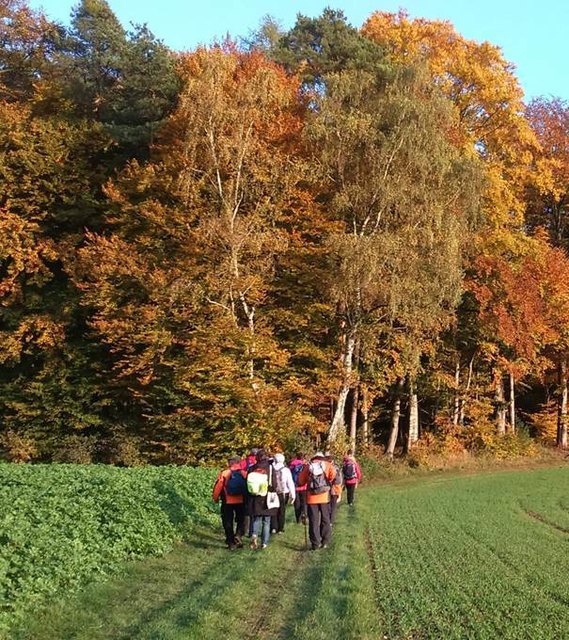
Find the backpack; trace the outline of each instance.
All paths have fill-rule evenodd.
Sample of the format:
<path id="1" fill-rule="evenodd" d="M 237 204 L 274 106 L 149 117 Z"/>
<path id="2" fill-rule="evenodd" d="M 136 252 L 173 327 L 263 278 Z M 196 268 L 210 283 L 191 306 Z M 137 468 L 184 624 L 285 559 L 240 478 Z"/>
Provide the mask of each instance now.
<path id="1" fill-rule="evenodd" d="M 254 496 L 266 496 L 268 491 L 268 478 L 267 474 L 253 471 L 247 475 L 247 489 L 249 493 Z"/>
<path id="2" fill-rule="evenodd" d="M 283 473 L 284 467 L 274 471 L 275 483 L 275 492 L 279 494 L 285 494 L 286 485 L 283 477 Z"/>
<path id="3" fill-rule="evenodd" d="M 295 487 L 298 486 L 298 478 L 305 465 L 303 464 L 305 463 L 296 463 L 290 467 L 292 477 Z"/>
<path id="4" fill-rule="evenodd" d="M 342 469 L 335 463 L 334 462 L 334 467 L 336 471 L 336 475 L 334 480 L 333 483 L 335 485 L 342 485 L 343 483 L 343 476 Z"/>
<path id="5" fill-rule="evenodd" d="M 246 494 L 247 490 L 247 484 L 241 470 L 232 470 L 230 475 L 225 484 L 225 490 L 227 494 L 233 496 L 238 496 Z"/>
<path id="6" fill-rule="evenodd" d="M 343 474 L 345 480 L 351 480 L 357 478 L 356 467 L 355 463 L 352 461 L 347 461 L 343 466 Z"/>
<path id="7" fill-rule="evenodd" d="M 313 494 L 321 494 L 327 492 L 329 489 L 329 485 L 324 470 L 323 464 L 320 461 L 310 462 L 309 469 L 308 490 Z"/>

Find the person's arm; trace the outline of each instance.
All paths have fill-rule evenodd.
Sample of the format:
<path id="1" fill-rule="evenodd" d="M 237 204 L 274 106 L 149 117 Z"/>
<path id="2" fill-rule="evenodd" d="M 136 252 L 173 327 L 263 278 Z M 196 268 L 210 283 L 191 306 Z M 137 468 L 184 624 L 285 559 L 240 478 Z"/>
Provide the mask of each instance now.
<path id="1" fill-rule="evenodd" d="M 362 474 L 361 469 L 359 463 L 356 462 L 355 464 L 356 468 L 356 476 L 358 484 L 362 481 Z"/>
<path id="2" fill-rule="evenodd" d="M 327 463 L 326 478 L 328 482 L 328 483 L 331 487 L 336 477 L 336 469 L 335 469 L 333 464 Z"/>
<path id="3" fill-rule="evenodd" d="M 296 490 L 290 469 L 288 467 L 284 467 L 285 483 L 288 490 L 289 495 L 289 499 L 291 503 L 295 501 L 296 495 Z"/>
<path id="4" fill-rule="evenodd" d="M 225 482 L 224 472 L 221 472 L 218 477 L 214 485 L 212 496 L 213 501 L 217 503 L 218 502 L 224 488 Z"/>

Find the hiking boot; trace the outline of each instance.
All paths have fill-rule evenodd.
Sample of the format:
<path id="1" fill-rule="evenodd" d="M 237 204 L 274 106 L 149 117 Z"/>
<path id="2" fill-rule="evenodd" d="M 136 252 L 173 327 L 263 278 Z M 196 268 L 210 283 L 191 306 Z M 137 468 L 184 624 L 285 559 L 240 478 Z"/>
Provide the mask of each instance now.
<path id="1" fill-rule="evenodd" d="M 275 529 L 271 529 L 271 534 L 276 534 L 277 532 L 277 530 Z"/>
<path id="2" fill-rule="evenodd" d="M 238 548 L 243 548 L 243 546 L 244 546 L 241 538 L 236 536 L 235 539 L 235 546 Z"/>
<path id="3" fill-rule="evenodd" d="M 258 547 L 257 537 L 255 536 L 253 536 L 251 540 L 250 547 L 252 550 L 256 550 Z"/>
<path id="4" fill-rule="evenodd" d="M 236 549 L 236 545 L 234 544 L 229 544 L 227 548 L 228 548 L 229 551 L 234 551 Z"/>
<path id="5" fill-rule="evenodd" d="M 261 549 L 261 550 L 266 549 L 268 545 L 266 544 L 262 544 Z"/>

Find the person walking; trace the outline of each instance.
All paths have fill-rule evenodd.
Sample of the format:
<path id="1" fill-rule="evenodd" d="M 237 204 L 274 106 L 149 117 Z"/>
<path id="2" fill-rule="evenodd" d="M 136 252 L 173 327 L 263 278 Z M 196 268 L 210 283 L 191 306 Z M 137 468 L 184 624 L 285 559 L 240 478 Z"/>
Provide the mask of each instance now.
<path id="1" fill-rule="evenodd" d="M 263 450 L 259 450 L 257 454 L 257 462 L 247 477 L 247 488 L 250 495 L 250 499 L 252 523 L 251 549 L 264 549 L 268 546 L 271 530 L 271 517 L 277 514 L 278 507 L 272 507 L 268 505 L 267 501 L 269 493 L 275 493 L 275 484 L 272 467 L 271 463 Z"/>
<path id="2" fill-rule="evenodd" d="M 250 539 L 253 533 L 253 519 L 251 515 L 252 506 L 251 503 L 251 497 L 247 494 L 245 501 L 245 526 L 244 530 L 248 532 L 247 534 Z M 250 453 L 241 460 L 241 468 L 248 473 L 253 469 L 257 461 L 257 454 L 260 449 L 255 447 L 250 449 Z"/>
<path id="3" fill-rule="evenodd" d="M 278 453 L 274 455 L 273 469 L 276 491 L 279 498 L 279 505 L 277 515 L 271 519 L 271 533 L 284 533 L 286 516 L 286 508 L 289 503 L 294 503 L 296 496 L 296 491 L 291 472 L 289 468 L 285 465 L 285 458 L 283 453 Z"/>
<path id="4" fill-rule="evenodd" d="M 354 503 L 356 489 L 358 485 L 362 480 L 362 475 L 360 467 L 355 458 L 352 450 L 349 450 L 344 458 L 342 469 L 344 481 L 344 486 L 346 487 L 347 495 L 347 500 L 348 506 L 353 507 Z"/>
<path id="5" fill-rule="evenodd" d="M 307 508 L 311 549 L 326 548 L 331 541 L 332 531 L 330 524 L 330 488 L 334 481 L 336 474 L 334 467 L 327 461 L 322 453 L 318 452 L 304 468 L 300 473 L 298 481 L 300 485 L 307 484 Z"/>
<path id="6" fill-rule="evenodd" d="M 333 527 L 336 517 L 337 507 L 340 502 L 343 488 L 343 476 L 341 468 L 336 463 L 331 452 L 327 451 L 325 455 L 326 460 L 334 467 L 336 474 L 335 478 L 331 486 L 330 495 L 330 523 Z"/>
<path id="7" fill-rule="evenodd" d="M 291 462 L 289 466 L 296 491 L 296 497 L 294 503 L 295 516 L 297 524 L 301 522 L 304 523 L 307 517 L 307 507 L 306 502 L 307 484 L 301 485 L 297 482 L 301 471 L 307 464 L 304 453 L 299 451 Z"/>
<path id="8" fill-rule="evenodd" d="M 243 546 L 242 539 L 244 532 L 245 504 L 247 492 L 246 485 L 246 472 L 241 469 L 239 457 L 231 457 L 228 461 L 228 467 L 219 474 L 213 488 L 212 497 L 215 503 L 221 502 L 220 513 L 227 546 L 230 551 Z"/>

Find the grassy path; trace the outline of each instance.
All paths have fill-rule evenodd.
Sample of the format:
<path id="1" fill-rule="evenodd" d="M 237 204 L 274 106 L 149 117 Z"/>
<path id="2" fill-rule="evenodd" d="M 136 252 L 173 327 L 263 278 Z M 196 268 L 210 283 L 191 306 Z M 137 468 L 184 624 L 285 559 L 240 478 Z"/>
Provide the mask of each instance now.
<path id="1" fill-rule="evenodd" d="M 79 596 L 50 607 L 13 636 L 14 640 L 75 639 L 79 640 L 138 639 L 167 640 L 225 638 L 272 639 L 291 638 L 368 640 L 535 638 L 542 640 L 569 638 L 569 535 L 569 468 L 551 469 L 417 480 L 361 489 L 355 510 L 341 507 L 329 550 L 305 551 L 303 526 L 288 522 L 285 534 L 273 537 L 266 551 L 226 551 L 220 531 L 205 529 L 167 556 L 130 565 L 123 576 L 105 584 L 91 585 Z"/>
<path id="2" fill-rule="evenodd" d="M 332 548 L 315 552 L 305 550 L 303 527 L 291 521 L 291 509 L 285 534 L 272 537 L 269 547 L 264 551 L 240 550 L 231 553 L 225 549 L 220 532 L 206 529 L 198 532 L 189 543 L 178 547 L 170 555 L 130 565 L 123 576 L 104 584 L 91 585 L 80 595 L 68 601 L 64 600 L 42 613 L 13 636 L 18 639 L 52 640 L 56 638 L 82 640 L 125 639 L 238 638 L 265 639 L 301 637 L 328 638 L 331 632 L 342 638 L 376 638 L 377 620 L 372 573 L 367 563 L 365 536 L 352 534 L 354 525 L 359 529 L 360 513 L 342 508 L 339 513 Z"/>

